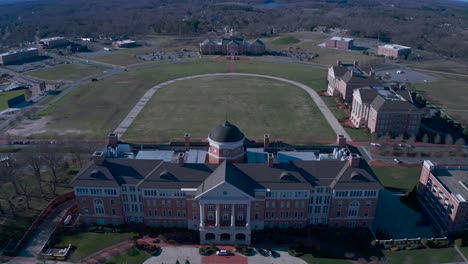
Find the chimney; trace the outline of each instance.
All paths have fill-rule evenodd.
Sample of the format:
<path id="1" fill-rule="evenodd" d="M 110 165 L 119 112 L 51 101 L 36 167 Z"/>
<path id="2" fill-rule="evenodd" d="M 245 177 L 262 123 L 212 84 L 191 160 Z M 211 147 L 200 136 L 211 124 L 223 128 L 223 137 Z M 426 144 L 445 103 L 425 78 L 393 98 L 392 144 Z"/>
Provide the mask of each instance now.
<path id="1" fill-rule="evenodd" d="M 336 63 L 337 66 L 340 66 L 342 64 L 341 60 L 337 60 Z"/>
<path id="2" fill-rule="evenodd" d="M 274 162 L 274 154 L 272 153 L 268 153 L 267 161 L 267 165 L 268 167 L 272 167 Z"/>
<path id="3" fill-rule="evenodd" d="M 92 156 L 92 160 L 94 161 L 94 164 L 98 165 L 102 165 L 104 163 L 105 159 L 105 155 L 103 151 L 95 151 Z"/>
<path id="4" fill-rule="evenodd" d="M 347 141 L 346 137 L 343 136 L 345 135 L 338 135 L 337 138 L 336 144 L 337 144 L 339 149 L 347 147 L 346 146 L 346 141 Z"/>
<path id="5" fill-rule="evenodd" d="M 112 147 L 116 148 L 118 144 L 118 135 L 114 133 L 112 133 L 108 135 L 108 145 L 112 146 Z"/>
<path id="6" fill-rule="evenodd" d="M 361 157 L 357 154 L 350 154 L 349 158 L 349 162 L 350 166 L 356 168 L 360 167 L 360 165 Z"/>
<path id="7" fill-rule="evenodd" d="M 374 78 L 375 76 L 375 74 L 373 70 L 370 70 L 368 75 L 370 76 L 368 77 Z"/>
<path id="8" fill-rule="evenodd" d="M 190 149 L 190 141 L 191 137 L 190 133 L 185 133 L 184 136 L 184 145 L 187 151 L 188 150 Z"/>
<path id="9" fill-rule="evenodd" d="M 355 75 L 354 71 L 352 70 L 351 69 L 350 74 L 351 77 Z"/>
<path id="10" fill-rule="evenodd" d="M 185 153 L 181 152 L 182 153 L 178 153 L 177 159 L 178 157 L 178 162 L 179 166 L 184 166 L 185 158 Z"/>
<path id="11" fill-rule="evenodd" d="M 270 135 L 268 134 L 264 134 L 264 149 L 267 149 L 269 147 L 269 143 Z"/>
<path id="12" fill-rule="evenodd" d="M 358 61 L 354 60 L 356 61 L 353 61 L 353 66 L 356 67 L 359 65 Z"/>

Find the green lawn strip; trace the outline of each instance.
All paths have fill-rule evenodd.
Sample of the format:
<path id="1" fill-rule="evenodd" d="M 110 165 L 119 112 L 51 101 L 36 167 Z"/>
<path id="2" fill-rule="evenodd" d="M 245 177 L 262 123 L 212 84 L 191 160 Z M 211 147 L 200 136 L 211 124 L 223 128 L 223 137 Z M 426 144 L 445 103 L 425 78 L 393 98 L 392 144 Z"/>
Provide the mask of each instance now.
<path id="1" fill-rule="evenodd" d="M 402 189 L 409 191 L 418 183 L 420 175 L 421 169 L 420 167 L 414 167 L 392 166 L 372 166 L 373 170 L 383 185 L 383 186 L 387 188 Z"/>
<path id="2" fill-rule="evenodd" d="M 343 259 L 322 258 L 315 257 L 311 254 L 305 254 L 305 255 L 298 257 L 310 264 L 331 264 L 352 263 L 351 261 Z"/>
<path id="3" fill-rule="evenodd" d="M 127 252 L 122 254 L 107 261 L 106 263 L 109 264 L 115 263 L 116 264 L 120 263 L 131 264 L 140 264 L 144 262 L 152 256 L 147 252 L 142 250 L 134 250 L 136 251 L 132 251 L 134 255 L 128 253 L 131 253 Z M 181 261 L 180 261 L 181 264 L 185 263 Z"/>
<path id="4" fill-rule="evenodd" d="M 0 110 L 4 110 L 8 108 L 8 100 L 20 95 L 23 94 L 26 96 L 26 89 L 22 89 L 20 90 L 16 90 L 4 92 L 0 92 Z"/>
<path id="5" fill-rule="evenodd" d="M 458 261 L 462 260 L 460 256 L 454 248 L 449 248 L 433 249 L 427 248 L 429 249 L 425 249 L 406 251 L 400 251 L 394 252 L 386 250 L 383 252 L 389 263 L 393 264 L 410 263 L 449 263 Z"/>
<path id="6" fill-rule="evenodd" d="M 468 246 L 463 246 L 465 247 L 459 247 L 459 249 L 462 253 L 464 256 L 464 257 L 468 259 Z"/>
<path id="7" fill-rule="evenodd" d="M 64 64 L 56 66 L 29 72 L 28 75 L 42 79 L 47 80 L 63 80 L 74 81 L 82 78 L 100 73 L 105 69 L 104 67 L 92 65 L 74 64 Z"/>
<path id="8" fill-rule="evenodd" d="M 205 138 L 210 128 L 221 122 L 226 118 L 237 125 L 251 139 L 261 140 L 265 132 L 278 139 L 283 139 L 294 142 L 332 142 L 335 135 L 317 107 L 304 90 L 287 83 L 259 77 L 241 76 L 217 76 L 200 78 L 177 82 L 161 89 L 156 93 L 136 119 L 124 136 L 133 140 L 157 138 L 158 141 L 164 141 L 182 137 L 183 133 L 187 131 L 195 138 Z M 217 111 L 212 111 L 214 106 Z"/>
<path id="9" fill-rule="evenodd" d="M 371 135 L 368 129 L 364 128 L 356 128 L 344 127 L 345 130 L 349 135 L 353 141 L 369 141 L 371 137 Z"/>
<path id="10" fill-rule="evenodd" d="M 83 232 L 85 233 L 67 234 L 62 234 L 57 236 L 57 243 L 53 246 L 58 247 L 67 247 L 70 243 L 77 248 L 73 253 L 71 260 L 75 261 L 80 260 L 94 253 L 124 241 L 131 239 L 131 234 L 127 233 L 102 233 Z"/>

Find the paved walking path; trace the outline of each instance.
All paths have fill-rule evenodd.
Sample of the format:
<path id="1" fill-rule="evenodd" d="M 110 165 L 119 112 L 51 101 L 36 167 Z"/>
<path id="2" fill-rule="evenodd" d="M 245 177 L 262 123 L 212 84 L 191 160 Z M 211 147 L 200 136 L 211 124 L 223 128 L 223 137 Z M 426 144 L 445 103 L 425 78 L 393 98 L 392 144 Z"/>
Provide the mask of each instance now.
<path id="1" fill-rule="evenodd" d="M 458 246 L 453 247 L 455 248 L 455 249 L 462 258 L 463 258 L 464 262 L 464 263 L 468 263 L 468 260 L 464 255 L 459 249 Z"/>
<path id="2" fill-rule="evenodd" d="M 245 76 L 266 78 L 289 83 L 298 87 L 306 91 L 313 100 L 328 122 L 337 135 L 343 135 L 350 141 L 352 140 L 348 134 L 341 125 L 315 90 L 308 86 L 285 78 L 266 75 L 242 73 L 215 73 L 213 74 L 206 74 L 189 76 L 175 79 L 161 83 L 149 89 L 115 130 L 114 133 L 118 134 L 121 137 L 132 124 L 134 120 L 154 94 L 158 90 L 163 87 L 173 83 L 179 81 L 205 77 L 222 76 Z"/>
<path id="3" fill-rule="evenodd" d="M 74 199 L 65 202 L 56 207 L 42 222 L 28 242 L 23 248 L 17 256 L 24 257 L 28 257 L 37 258 L 38 254 L 44 245 L 48 240 L 67 212 L 67 210 L 75 203 Z"/>

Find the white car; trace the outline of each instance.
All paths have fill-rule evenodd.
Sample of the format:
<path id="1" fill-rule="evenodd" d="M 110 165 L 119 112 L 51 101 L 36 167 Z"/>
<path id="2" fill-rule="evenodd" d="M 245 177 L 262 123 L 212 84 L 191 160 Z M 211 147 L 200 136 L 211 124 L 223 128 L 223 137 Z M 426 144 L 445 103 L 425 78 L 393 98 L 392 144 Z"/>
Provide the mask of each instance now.
<path id="1" fill-rule="evenodd" d="M 397 74 L 401 74 L 406 73 L 402 70 L 397 70 L 396 72 Z"/>
<path id="2" fill-rule="evenodd" d="M 225 250 L 220 250 L 215 253 L 219 256 L 228 256 L 229 255 L 229 251 Z"/>
<path id="3" fill-rule="evenodd" d="M 396 158 L 394 158 L 394 161 L 397 163 L 404 163 L 402 161 Z"/>
<path id="4" fill-rule="evenodd" d="M 382 145 L 378 143 L 371 142 L 370 145 L 372 146 L 379 147 Z"/>

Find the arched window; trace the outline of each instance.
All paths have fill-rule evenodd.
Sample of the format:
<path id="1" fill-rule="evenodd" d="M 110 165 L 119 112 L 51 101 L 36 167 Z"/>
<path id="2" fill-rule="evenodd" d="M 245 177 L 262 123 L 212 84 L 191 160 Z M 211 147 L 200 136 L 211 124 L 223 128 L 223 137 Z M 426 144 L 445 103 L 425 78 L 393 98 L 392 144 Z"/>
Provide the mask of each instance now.
<path id="1" fill-rule="evenodd" d="M 356 217 L 358 215 L 359 209 L 359 202 L 357 201 L 353 201 L 349 204 L 348 213 L 348 217 Z"/>
<path id="2" fill-rule="evenodd" d="M 103 215 L 104 213 L 104 208 L 103 201 L 99 199 L 95 199 L 97 200 L 94 200 L 94 208 L 95 214 Z"/>

